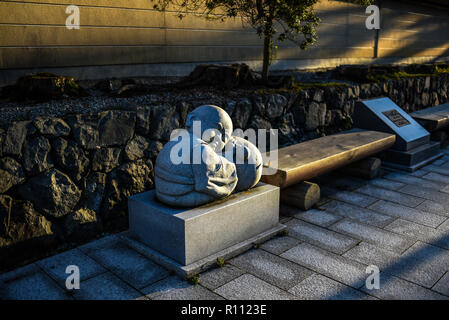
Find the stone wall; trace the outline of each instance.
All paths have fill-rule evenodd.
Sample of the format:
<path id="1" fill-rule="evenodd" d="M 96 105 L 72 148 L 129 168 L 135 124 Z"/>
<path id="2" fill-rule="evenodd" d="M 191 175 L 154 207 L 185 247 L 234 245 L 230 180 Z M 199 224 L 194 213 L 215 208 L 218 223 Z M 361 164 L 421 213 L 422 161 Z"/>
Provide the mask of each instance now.
<path id="1" fill-rule="evenodd" d="M 127 197 L 153 188 L 153 165 L 158 152 L 169 138 L 172 129 L 184 126 L 187 113 L 200 104 L 211 103 L 223 106 L 231 115 L 236 128 L 279 128 L 280 146 L 311 139 L 351 128 L 352 124 L 351 116 L 356 100 L 386 95 L 409 112 L 429 106 L 448 102 L 448 74 L 439 76 L 386 81 L 387 82 L 347 86 L 327 86 L 294 92 L 262 93 L 249 93 L 232 99 L 224 95 L 192 94 L 178 96 L 172 101 L 163 101 L 155 96 L 153 105 L 122 109 L 118 108 L 92 113 L 64 115 L 59 118 L 42 116 L 15 122 L 0 130 L 0 262 L 8 264 L 16 256 L 20 257 L 31 249 L 33 253 L 52 247 L 73 242 L 85 241 L 106 230 L 127 227 Z"/>

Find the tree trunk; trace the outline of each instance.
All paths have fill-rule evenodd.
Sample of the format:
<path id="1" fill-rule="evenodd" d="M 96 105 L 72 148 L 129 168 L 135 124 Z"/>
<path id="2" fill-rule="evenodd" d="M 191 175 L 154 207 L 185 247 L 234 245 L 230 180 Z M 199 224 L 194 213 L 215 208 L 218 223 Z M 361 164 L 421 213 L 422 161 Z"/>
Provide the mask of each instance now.
<path id="1" fill-rule="evenodd" d="M 268 21 L 266 24 L 264 35 L 264 42 L 263 61 L 262 76 L 263 80 L 268 81 L 269 67 L 271 63 L 271 58 L 273 43 L 273 31 L 272 33 L 273 26 L 272 21 Z"/>

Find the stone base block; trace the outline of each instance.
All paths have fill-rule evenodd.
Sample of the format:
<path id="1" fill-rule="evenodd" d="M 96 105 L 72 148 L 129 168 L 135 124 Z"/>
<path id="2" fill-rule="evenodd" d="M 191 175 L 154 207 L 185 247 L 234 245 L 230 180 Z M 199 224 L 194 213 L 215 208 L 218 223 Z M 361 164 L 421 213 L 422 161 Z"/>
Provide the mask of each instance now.
<path id="1" fill-rule="evenodd" d="M 157 200 L 154 190 L 146 192 L 130 197 L 128 202 L 129 210 L 129 231 L 133 237 L 152 249 L 183 266 L 188 266 L 202 259 L 218 253 L 235 245 L 246 241 L 278 226 L 279 222 L 279 187 L 260 183 L 255 187 L 249 190 L 234 194 L 225 199 L 195 208 L 188 209 L 168 207 Z"/>
<path id="2" fill-rule="evenodd" d="M 127 244 L 129 246 L 144 256 L 162 266 L 174 272 L 182 278 L 187 279 L 192 276 L 202 272 L 217 264 L 217 259 L 220 258 L 225 261 L 230 259 L 254 247 L 254 245 L 263 243 L 264 242 L 279 234 L 281 234 L 288 228 L 284 225 L 278 223 L 276 226 L 255 236 L 248 239 L 188 265 L 183 265 L 151 248 L 139 241 L 135 239 L 133 235 L 128 231 L 124 232 L 119 235 Z"/>
<path id="3" fill-rule="evenodd" d="M 431 142 L 408 151 L 401 151 L 390 149 L 385 154 L 385 160 L 383 163 L 384 166 L 407 171 L 412 172 L 443 156 L 443 155 L 440 151 L 440 142 Z"/>

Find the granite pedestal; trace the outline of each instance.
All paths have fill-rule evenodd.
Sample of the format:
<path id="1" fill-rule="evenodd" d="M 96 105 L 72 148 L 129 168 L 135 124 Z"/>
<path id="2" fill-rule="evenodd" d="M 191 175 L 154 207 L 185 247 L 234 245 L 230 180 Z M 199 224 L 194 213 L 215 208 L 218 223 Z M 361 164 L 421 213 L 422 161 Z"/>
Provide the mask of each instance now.
<path id="1" fill-rule="evenodd" d="M 355 106 L 353 119 L 355 127 L 366 129 L 392 133 L 396 135 L 396 141 L 393 147 L 385 152 L 385 156 L 383 160 L 383 165 L 407 171 L 414 171 L 420 168 L 442 156 L 438 145 L 430 141 L 430 133 L 419 124 L 414 119 L 388 98 L 378 98 L 376 99 L 358 101 Z"/>
<path id="2" fill-rule="evenodd" d="M 129 223 L 128 242 L 137 249 L 157 262 L 185 277 L 193 274 L 216 262 L 218 257 L 226 259 L 238 254 L 250 248 L 256 243 L 264 241 L 285 229 L 285 226 L 279 224 L 279 188 L 275 186 L 259 183 L 256 187 L 230 196 L 224 199 L 192 209 L 168 207 L 157 200 L 154 190 L 146 192 L 130 197 L 128 202 L 129 210 Z"/>

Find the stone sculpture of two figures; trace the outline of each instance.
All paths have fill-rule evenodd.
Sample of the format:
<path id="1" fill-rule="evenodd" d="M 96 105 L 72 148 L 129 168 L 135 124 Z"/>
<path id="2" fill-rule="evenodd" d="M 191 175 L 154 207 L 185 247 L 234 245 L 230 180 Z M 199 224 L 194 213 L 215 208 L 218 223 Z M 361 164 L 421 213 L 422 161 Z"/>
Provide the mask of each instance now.
<path id="1" fill-rule="evenodd" d="M 204 105 L 197 108 L 188 114 L 185 129 L 178 130 L 160 152 L 157 158 L 155 166 L 155 185 L 157 198 L 166 205 L 180 207 L 196 207 L 228 196 L 234 192 L 246 190 L 255 186 L 260 180 L 262 173 L 262 155 L 256 146 L 250 142 L 238 136 L 233 136 L 233 125 L 230 116 L 221 108 L 211 105 Z"/>

